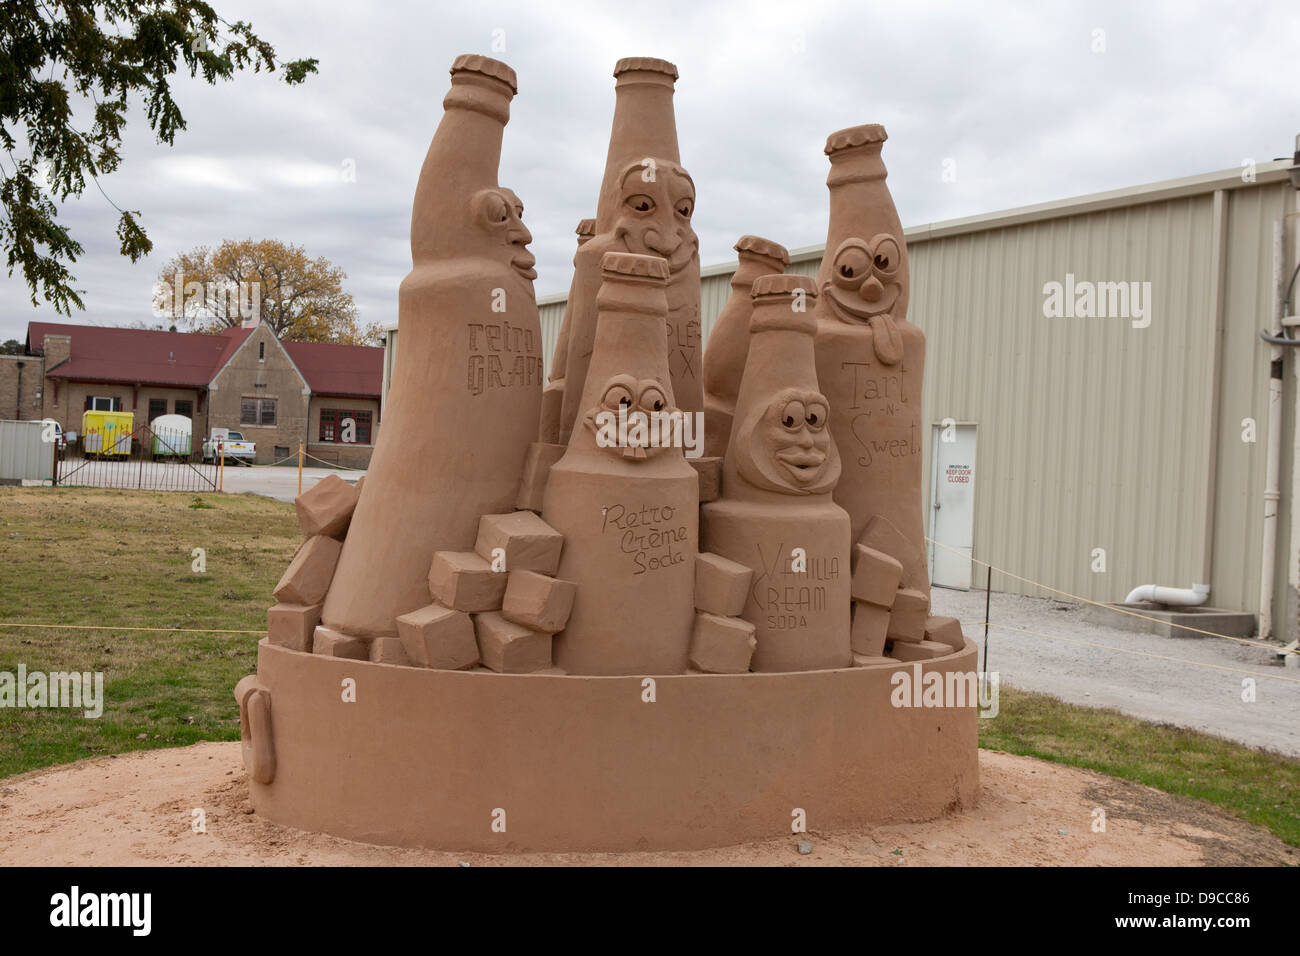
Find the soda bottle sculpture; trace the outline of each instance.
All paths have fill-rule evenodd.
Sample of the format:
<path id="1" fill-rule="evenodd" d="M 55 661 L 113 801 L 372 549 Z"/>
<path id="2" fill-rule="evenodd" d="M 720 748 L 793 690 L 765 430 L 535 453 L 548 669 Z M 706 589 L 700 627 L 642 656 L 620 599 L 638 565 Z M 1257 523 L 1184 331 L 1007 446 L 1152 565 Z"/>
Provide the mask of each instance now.
<path id="1" fill-rule="evenodd" d="M 791 671 L 847 667 L 851 662 L 849 630 L 851 598 L 849 515 L 831 499 L 842 465 L 829 426 L 828 402 L 818 386 L 814 353 L 814 282 L 809 277 L 766 274 L 752 283 L 753 305 L 748 352 L 724 466 L 723 497 L 701 507 L 701 548 L 752 568 L 753 577 L 742 617 L 755 625 L 756 648 L 750 667 L 756 671 Z"/>
<path id="2" fill-rule="evenodd" d="M 700 301 L 698 241 L 691 224 L 695 200 L 695 185 L 680 163 L 673 105 L 676 66 L 664 60 L 637 57 L 620 60 L 615 68 L 616 101 L 606 165 L 597 208 L 595 236 L 577 250 L 570 299 L 572 308 L 558 441 L 566 443 L 581 414 L 588 366 L 592 359 L 596 322 L 596 297 L 601 279 L 601 261 L 606 252 L 625 252 L 664 257 L 670 271 L 665 290 L 668 310 L 664 329 L 672 387 L 683 412 L 703 411 L 700 359 Z"/>
<path id="3" fill-rule="evenodd" d="M 921 502 L 923 429 L 921 407 L 925 346 L 924 333 L 906 320 L 909 289 L 907 250 L 898 214 L 885 183 L 886 171 L 880 153 L 887 134 L 881 125 L 865 125 L 841 130 L 828 137 L 830 209 L 826 249 L 816 280 L 818 293 L 816 347 L 818 379 L 830 402 L 832 433 L 842 456 L 843 472 L 833 497 L 851 515 L 853 539 L 890 555 L 904 565 L 903 586 L 929 593 Z"/>
<path id="4" fill-rule="evenodd" d="M 694 614 L 695 556 L 698 550 L 699 489 L 696 472 L 685 460 L 681 446 L 671 444 L 673 421 L 681 422 L 668 367 L 664 329 L 669 263 L 658 257 L 608 252 L 603 256 L 596 333 L 580 411 L 563 457 L 551 468 L 542 511 L 543 520 L 565 536 L 557 578 L 577 583 L 577 596 L 565 629 L 554 641 L 554 663 L 569 674 L 680 674 L 686 669 Z"/>
<path id="5" fill-rule="evenodd" d="M 773 241 L 750 235 L 741 237 L 734 247 L 738 254 L 738 266 L 730 282 L 732 293 L 714 324 L 703 362 L 706 437 L 705 456 L 724 457 L 728 445 L 736 401 L 749 347 L 749 325 L 753 307 L 751 291 L 754 280 L 760 276 L 784 272 L 789 264 L 788 250 Z"/>
<path id="6" fill-rule="evenodd" d="M 396 634 L 395 617 L 429 604 L 427 577 L 435 550 L 468 551 L 474 544 L 481 514 L 512 511 L 525 453 L 537 436 L 542 388 L 541 334 L 533 287 L 535 257 L 526 248 L 532 237 L 521 220 L 523 207 L 514 193 L 497 185 L 502 138 L 516 86 L 515 71 L 499 61 L 471 54 L 457 58 L 451 69 L 451 88 L 443 101 L 444 113 L 421 169 L 412 212 L 411 241 L 413 268 L 399 288 L 399 318 L 402 347 L 396 359 L 383 425 L 322 612 L 323 625 L 358 639 Z"/>
<path id="7" fill-rule="evenodd" d="M 551 368 L 543 395 L 539 441 L 549 443 L 559 443 L 559 426 L 562 409 L 564 383 L 574 292 L 571 281 L 571 286 L 552 358 Z M 579 221 L 575 231 L 579 248 L 595 235 L 595 219 L 586 218 Z"/>

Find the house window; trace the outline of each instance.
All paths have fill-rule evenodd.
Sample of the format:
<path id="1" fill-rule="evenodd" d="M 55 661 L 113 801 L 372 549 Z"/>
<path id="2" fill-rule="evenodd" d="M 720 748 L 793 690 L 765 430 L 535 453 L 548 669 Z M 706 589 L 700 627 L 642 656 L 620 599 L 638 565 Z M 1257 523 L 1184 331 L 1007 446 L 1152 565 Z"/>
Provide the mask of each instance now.
<path id="1" fill-rule="evenodd" d="M 240 421 L 242 425 L 275 427 L 277 419 L 277 400 L 273 398 L 243 397 L 241 401 L 241 414 Z"/>
<path id="2" fill-rule="evenodd" d="M 121 411 L 121 397 L 87 396 L 85 400 L 85 410 L 90 411 Z"/>
<path id="3" fill-rule="evenodd" d="M 178 415 L 182 415 L 188 418 L 193 418 L 193 404 L 191 400 L 176 400 L 174 403 L 174 413 Z"/>
<path id="4" fill-rule="evenodd" d="M 166 399 L 150 399 L 148 407 L 148 421 L 151 422 L 157 418 L 167 413 L 167 403 Z"/>
<path id="5" fill-rule="evenodd" d="M 265 356 L 265 342 L 258 342 L 258 354 L 259 362 L 264 362 Z"/>
<path id="6" fill-rule="evenodd" d="M 357 410 L 322 408 L 320 415 L 319 442 L 371 444 L 372 411 Z"/>

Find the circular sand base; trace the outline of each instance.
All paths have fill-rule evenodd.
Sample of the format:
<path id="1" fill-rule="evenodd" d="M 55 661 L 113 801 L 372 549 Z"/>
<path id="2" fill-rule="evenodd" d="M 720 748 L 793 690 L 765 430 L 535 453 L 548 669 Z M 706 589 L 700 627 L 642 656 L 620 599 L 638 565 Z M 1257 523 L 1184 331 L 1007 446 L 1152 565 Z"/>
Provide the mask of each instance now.
<path id="1" fill-rule="evenodd" d="M 609 854 L 473 854 L 373 846 L 275 825 L 253 813 L 239 743 L 206 743 L 189 747 L 96 758 L 0 781 L 0 865 L 458 865 L 882 865 L 1274 865 L 1300 862 L 1300 854 L 1263 829 L 1240 821 L 1209 806 L 1115 778 L 997 752 L 981 751 L 979 807 L 928 822 L 802 835 L 814 847 L 810 855 L 798 854 L 795 835 L 708 850 Z M 1092 810 L 1100 805 L 1108 812 L 1106 833 L 1091 832 Z M 194 809 L 202 809 L 207 833 L 193 832 Z"/>

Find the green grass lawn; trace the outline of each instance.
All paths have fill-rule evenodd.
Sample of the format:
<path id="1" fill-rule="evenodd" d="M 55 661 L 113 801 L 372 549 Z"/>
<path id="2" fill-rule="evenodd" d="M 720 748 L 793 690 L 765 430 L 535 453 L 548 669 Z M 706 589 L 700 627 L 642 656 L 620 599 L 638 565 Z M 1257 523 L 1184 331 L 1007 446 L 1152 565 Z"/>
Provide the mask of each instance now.
<path id="1" fill-rule="evenodd" d="M 272 590 L 300 540 L 292 505 L 249 495 L 220 495 L 0 487 L 0 622 L 263 630 Z M 102 718 L 88 721 L 79 711 L 0 708 L 0 777 L 99 754 L 238 738 L 238 711 L 231 693 L 237 680 L 255 669 L 257 635 L 70 629 L 19 629 L 0 625 L 0 671 L 15 672 L 20 662 L 30 671 L 104 671 L 106 703 Z M 1082 707 L 1002 686 L 998 718 L 979 721 L 981 746 L 1100 771 L 1220 806 L 1240 817 L 1267 827 L 1288 843 L 1300 847 L 1300 761 L 1255 750 L 1220 738 L 1130 718 L 1113 711 Z M 206 549 L 206 573 L 192 571 L 192 549 Z"/>

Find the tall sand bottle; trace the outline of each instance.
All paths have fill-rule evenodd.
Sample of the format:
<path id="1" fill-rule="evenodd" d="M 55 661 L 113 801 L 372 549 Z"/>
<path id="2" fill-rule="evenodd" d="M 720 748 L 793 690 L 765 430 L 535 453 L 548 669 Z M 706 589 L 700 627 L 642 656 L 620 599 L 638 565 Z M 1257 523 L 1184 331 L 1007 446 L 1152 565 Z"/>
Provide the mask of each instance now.
<path id="1" fill-rule="evenodd" d="M 513 511 L 524 455 L 538 432 L 543 372 L 540 329 L 533 287 L 536 275 L 519 198 L 497 183 L 503 132 L 516 86 L 515 71 L 497 60 L 468 54 L 454 61 L 442 118 L 422 166 L 413 206 L 411 232 L 413 268 L 399 290 L 400 349 L 373 457 L 323 611 L 323 624 L 358 638 L 395 635 L 395 617 L 430 603 L 426 577 L 435 550 L 471 550 L 481 514 Z"/>
<path id="2" fill-rule="evenodd" d="M 680 163 L 673 99 L 677 71 L 675 65 L 660 59 L 637 57 L 620 60 L 615 67 L 615 108 L 605 169 L 597 207 L 595 236 L 577 250 L 570 299 L 572 306 L 559 437 L 566 443 L 580 413 L 595 337 L 597 295 L 601 280 L 600 264 L 606 252 L 628 252 L 667 259 L 669 276 L 666 288 L 667 313 L 664 330 L 671 380 L 680 409 L 691 412 L 703 411 L 700 327 L 700 292 L 698 240 L 691 224 L 695 202 L 695 185 Z"/>
<path id="3" fill-rule="evenodd" d="M 810 277 L 777 274 L 754 280 L 750 341 L 725 460 L 722 497 L 701 507 L 701 548 L 750 567 L 754 573 L 748 599 L 741 616 L 754 625 L 757 644 L 750 666 L 755 671 L 777 672 L 846 667 L 850 665 L 850 517 L 832 498 L 842 465 L 828 421 L 828 401 L 819 388 L 814 351 L 816 293 Z"/>
<path id="4" fill-rule="evenodd" d="M 675 405 L 663 331 L 667 306 L 665 286 L 669 273 L 664 259 L 627 253 L 604 254 L 596 334 L 580 412 L 563 457 L 551 468 L 543 503 L 542 518 L 566 536 L 557 577 L 578 583 L 576 600 L 565 630 L 554 639 L 554 662 L 572 675 L 681 674 L 687 666 L 694 613 L 695 558 L 698 552 L 699 489 L 695 470 L 685 459 L 680 442 L 673 444 L 672 421 L 682 419 Z"/>
<path id="5" fill-rule="evenodd" d="M 706 432 L 705 456 L 724 457 L 729 441 L 735 406 L 748 352 L 753 301 L 751 294 L 753 281 L 760 276 L 784 272 L 789 264 L 789 255 L 785 247 L 764 238 L 747 235 L 741 237 L 734 247 L 738 254 L 738 266 L 731 279 L 731 295 L 715 321 L 703 359 L 703 372 Z"/>
<path id="6" fill-rule="evenodd" d="M 564 383 L 568 352 L 568 344 L 573 305 L 573 290 L 571 281 L 570 295 L 567 299 L 560 328 L 552 356 L 552 361 L 543 393 L 539 441 L 549 443 L 559 443 L 559 424 L 562 410 Z M 575 230 L 579 249 L 595 235 L 595 221 L 592 217 L 580 220 Z"/>
<path id="7" fill-rule="evenodd" d="M 881 125 L 864 125 L 832 133 L 825 147 L 831 166 L 827 181 L 830 205 L 826 251 L 817 276 L 817 364 L 819 381 L 830 402 L 832 431 L 844 463 L 834 499 L 850 513 L 854 538 L 892 554 L 904 564 L 906 585 L 928 592 L 922 507 L 922 447 L 925 440 L 921 407 L 925 349 L 924 333 L 906 320 L 910 281 L 906 246 L 898 214 L 885 182 L 886 170 L 880 154 L 887 134 Z"/>

